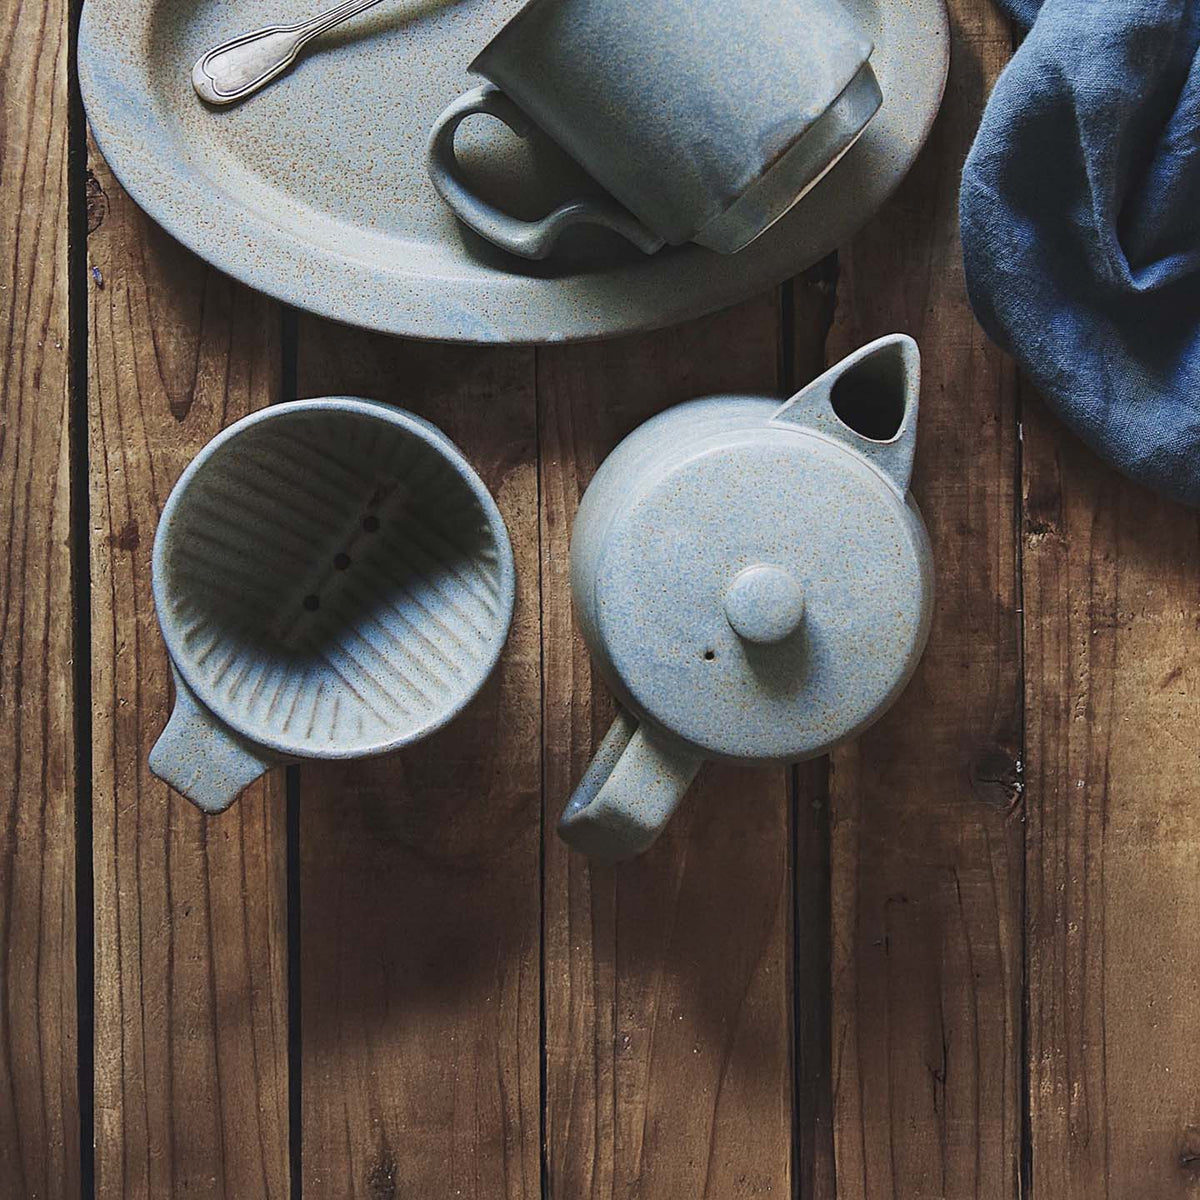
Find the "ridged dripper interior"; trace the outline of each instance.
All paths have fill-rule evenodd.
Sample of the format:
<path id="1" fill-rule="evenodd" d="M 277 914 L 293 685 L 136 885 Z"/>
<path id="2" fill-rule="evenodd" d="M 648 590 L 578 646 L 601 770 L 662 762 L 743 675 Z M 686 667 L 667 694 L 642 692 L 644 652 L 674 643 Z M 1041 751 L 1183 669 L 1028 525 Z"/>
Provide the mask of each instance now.
<path id="1" fill-rule="evenodd" d="M 499 514 L 477 479 L 438 434 L 395 422 L 366 401 L 356 408 L 294 409 L 251 425 L 213 450 L 181 483 L 184 493 L 165 515 L 156 556 L 156 594 L 171 653 L 202 702 L 237 731 L 286 753 L 340 757 L 370 753 L 413 741 L 457 712 L 483 684 L 507 634 L 512 608 L 512 554 Z"/>

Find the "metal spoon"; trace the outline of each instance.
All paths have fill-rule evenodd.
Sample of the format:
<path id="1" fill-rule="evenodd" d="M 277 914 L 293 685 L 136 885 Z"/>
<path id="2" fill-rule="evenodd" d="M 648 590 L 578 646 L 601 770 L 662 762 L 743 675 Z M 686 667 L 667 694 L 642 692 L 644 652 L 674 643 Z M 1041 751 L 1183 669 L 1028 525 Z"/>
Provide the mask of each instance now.
<path id="1" fill-rule="evenodd" d="M 308 42 L 317 36 L 381 2 L 381 0 L 344 0 L 341 4 L 302 23 L 270 26 L 234 38 L 208 51 L 198 59 L 192 70 L 192 83 L 200 98 L 212 105 L 228 105 L 243 99 L 263 87 L 291 65 Z"/>

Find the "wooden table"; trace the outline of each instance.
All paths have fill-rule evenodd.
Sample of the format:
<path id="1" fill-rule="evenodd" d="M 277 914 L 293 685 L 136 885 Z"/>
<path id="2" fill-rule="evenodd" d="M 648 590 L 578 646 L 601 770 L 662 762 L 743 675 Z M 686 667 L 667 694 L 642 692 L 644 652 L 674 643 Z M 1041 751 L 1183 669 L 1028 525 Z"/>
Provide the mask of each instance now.
<path id="1" fill-rule="evenodd" d="M 1169 1200 L 1200 1195 L 1200 522 L 1111 473 L 1058 425 L 971 320 L 955 231 L 957 175 L 991 83 L 1011 52 L 1014 33 L 986 0 L 953 0 L 953 65 L 946 103 L 927 150 L 897 196 L 844 251 L 773 293 L 681 329 L 578 348 L 464 348 L 388 340 L 285 311 L 202 265 L 139 214 L 90 148 L 72 89 L 66 0 L 4 0 L 0 454 L 0 1198 L 71 1197 L 379 1200 L 736 1200 L 741 1197 Z M 621 436 L 666 404 L 725 388 L 786 393 L 862 342 L 898 328 L 918 337 L 925 361 L 916 489 L 935 543 L 940 592 L 929 652 L 901 704 L 860 742 L 791 772 L 710 768 L 661 843 L 640 862 L 616 870 L 591 867 L 555 839 L 553 820 L 612 713 L 572 624 L 565 569 L 572 513 L 592 471 Z M 229 421 L 282 397 L 334 393 L 375 395 L 426 414 L 463 446 L 499 499 L 515 543 L 521 590 L 513 634 L 498 675 L 468 716 L 417 750 L 380 762 L 276 772 L 221 818 L 206 820 L 148 774 L 145 757 L 170 708 L 168 669 L 150 598 L 150 552 L 158 511 L 188 459 Z"/>

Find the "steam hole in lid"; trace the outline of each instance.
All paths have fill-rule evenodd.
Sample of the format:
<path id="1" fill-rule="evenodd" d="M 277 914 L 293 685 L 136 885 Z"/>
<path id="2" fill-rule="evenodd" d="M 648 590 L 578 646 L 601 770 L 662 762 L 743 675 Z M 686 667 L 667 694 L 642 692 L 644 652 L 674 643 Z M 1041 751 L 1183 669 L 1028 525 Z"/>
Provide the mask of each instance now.
<path id="1" fill-rule="evenodd" d="M 906 374 L 903 347 L 897 344 L 877 351 L 839 377 L 833 386 L 830 401 L 836 416 L 854 432 L 867 439 L 880 442 L 890 441 L 898 434 L 904 419 Z"/>
<path id="2" fill-rule="evenodd" d="M 349 555 L 343 552 L 336 555 L 334 559 L 334 565 L 337 570 L 346 570 L 351 564 L 351 559 Z"/>
<path id="3" fill-rule="evenodd" d="M 309 611 L 316 611 L 320 605 L 320 598 L 315 594 L 309 594 L 304 597 L 303 604 L 304 608 Z"/>
<path id="4" fill-rule="evenodd" d="M 715 660 L 715 650 L 709 649 L 704 652 L 704 656 L 705 660 L 710 661 Z"/>
<path id="5" fill-rule="evenodd" d="M 379 519 L 374 515 L 368 515 L 363 518 L 362 525 L 363 530 L 367 532 L 376 532 L 379 528 Z"/>

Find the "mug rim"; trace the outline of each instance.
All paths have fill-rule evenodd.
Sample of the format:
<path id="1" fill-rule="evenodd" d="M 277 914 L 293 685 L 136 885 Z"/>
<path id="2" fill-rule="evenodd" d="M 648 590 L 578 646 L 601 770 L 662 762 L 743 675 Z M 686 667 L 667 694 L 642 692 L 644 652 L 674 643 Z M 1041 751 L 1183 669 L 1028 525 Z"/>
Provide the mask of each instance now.
<path id="1" fill-rule="evenodd" d="M 506 523 L 492 494 L 463 453 L 438 427 L 417 415 L 381 401 L 359 397 L 337 396 L 299 399 L 277 403 L 252 412 L 219 432 L 193 457 L 175 483 L 158 519 L 151 559 L 153 599 L 160 630 L 171 662 L 200 705 L 232 732 L 256 745 L 289 759 L 348 760 L 381 755 L 417 743 L 448 725 L 475 699 L 493 673 L 510 635 L 515 605 L 515 559 Z M 490 652 L 481 659 L 477 680 L 434 718 L 399 736 L 364 747 L 345 748 L 322 746 L 300 749 L 293 743 L 276 738 L 233 716 L 211 701 L 208 688 L 196 676 L 182 642 L 182 632 L 169 614 L 167 545 L 173 520 L 201 470 L 225 445 L 261 423 L 311 412 L 344 413 L 371 418 L 400 427 L 441 455 L 467 485 L 482 508 L 495 543 L 499 567 L 499 602 L 502 615 Z"/>

